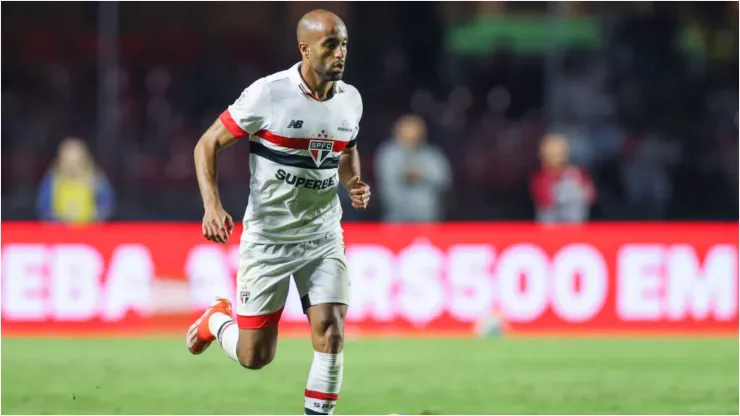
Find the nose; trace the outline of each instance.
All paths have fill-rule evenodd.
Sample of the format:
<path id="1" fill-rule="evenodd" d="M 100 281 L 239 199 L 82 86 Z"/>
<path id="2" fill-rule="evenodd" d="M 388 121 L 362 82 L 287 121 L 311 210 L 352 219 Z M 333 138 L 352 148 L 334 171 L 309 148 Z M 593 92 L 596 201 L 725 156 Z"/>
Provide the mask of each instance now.
<path id="1" fill-rule="evenodd" d="M 334 57 L 338 59 L 344 58 L 346 54 L 344 48 L 345 47 L 340 46 L 335 49 Z"/>

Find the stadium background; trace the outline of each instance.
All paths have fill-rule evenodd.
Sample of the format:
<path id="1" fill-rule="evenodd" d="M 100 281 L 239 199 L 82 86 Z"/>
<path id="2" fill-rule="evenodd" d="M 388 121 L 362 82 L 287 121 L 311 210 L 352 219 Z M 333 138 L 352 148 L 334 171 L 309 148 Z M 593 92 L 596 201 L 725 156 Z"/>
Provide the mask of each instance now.
<path id="1" fill-rule="evenodd" d="M 375 191 L 368 212 L 344 211 L 354 301 L 348 318 L 347 369 L 338 414 L 629 413 L 738 413 L 738 3 L 389 2 L 43 3 L 2 4 L 2 404 L 4 413 L 290 414 L 301 410 L 300 394 L 310 360 L 304 320 L 293 292 L 281 326 L 284 335 L 276 362 L 263 371 L 247 374 L 214 350 L 196 359 L 188 356 L 180 340 L 190 318 L 217 294 L 231 296 L 238 241 L 222 247 L 202 241 L 198 221 L 203 213 L 192 163 L 192 147 L 209 124 L 254 80 L 296 62 L 295 22 L 307 10 L 321 6 L 339 14 L 348 25 L 350 40 L 346 80 L 362 91 L 365 109 L 359 139 L 364 175 Z M 425 194 L 427 203 L 391 209 L 393 178 L 383 178 L 382 161 L 396 142 L 398 120 L 407 113 L 422 116 L 429 143 L 447 162 L 439 190 Z M 589 175 L 597 195 L 579 224 L 538 223 L 543 204 L 533 183 L 540 168 L 539 147 L 543 137 L 559 137 L 568 144 L 571 164 Z M 92 175 L 95 205 L 73 210 L 66 221 L 50 221 L 60 209 L 51 183 L 64 179 L 64 169 L 51 169 L 64 139 L 81 138 L 98 168 Z M 240 219 L 247 199 L 247 146 L 235 146 L 219 155 L 219 184 L 226 209 Z M 434 218 L 432 223 L 411 222 L 421 210 Z M 66 198 L 86 192 L 72 186 Z"/>

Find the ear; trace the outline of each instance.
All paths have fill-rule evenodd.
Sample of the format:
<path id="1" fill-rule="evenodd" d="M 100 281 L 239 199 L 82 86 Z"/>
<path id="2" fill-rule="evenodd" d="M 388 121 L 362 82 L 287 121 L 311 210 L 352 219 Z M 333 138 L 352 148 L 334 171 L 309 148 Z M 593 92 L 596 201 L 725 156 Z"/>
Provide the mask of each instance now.
<path id="1" fill-rule="evenodd" d="M 302 56 L 306 58 L 310 57 L 309 56 L 309 48 L 307 44 L 303 42 L 299 42 L 299 50 Z"/>

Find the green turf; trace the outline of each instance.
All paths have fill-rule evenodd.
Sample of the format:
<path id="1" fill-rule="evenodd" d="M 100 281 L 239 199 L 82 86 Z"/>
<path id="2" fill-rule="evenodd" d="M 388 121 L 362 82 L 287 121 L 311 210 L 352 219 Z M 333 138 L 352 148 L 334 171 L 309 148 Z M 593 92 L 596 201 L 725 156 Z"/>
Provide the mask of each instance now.
<path id="1" fill-rule="evenodd" d="M 417 340 L 350 340 L 346 344 L 344 382 L 336 414 L 498 414 L 502 413 L 557 414 L 637 413 L 642 414 L 738 414 L 738 339 L 564 339 Z M 2 339 L 2 412 L 11 414 L 302 414 L 304 384 L 312 356 L 308 340 L 281 340 L 276 361 L 262 371 L 249 372 L 228 359 L 216 345 L 197 358 L 188 354 L 181 339 L 88 340 L 82 339 Z"/>

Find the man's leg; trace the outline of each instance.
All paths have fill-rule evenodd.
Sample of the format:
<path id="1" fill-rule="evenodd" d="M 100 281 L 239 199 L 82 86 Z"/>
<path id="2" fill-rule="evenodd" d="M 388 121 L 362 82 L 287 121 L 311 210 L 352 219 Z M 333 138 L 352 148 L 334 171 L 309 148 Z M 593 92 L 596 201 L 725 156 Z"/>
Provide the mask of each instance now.
<path id="1" fill-rule="evenodd" d="M 305 415 L 332 415 L 336 405 L 341 387 L 343 375 L 343 345 L 344 321 L 347 310 L 347 304 L 326 304 L 312 305 L 307 312 L 311 328 L 311 335 L 314 352 L 314 356 L 305 391 Z"/>
<path id="2" fill-rule="evenodd" d="M 240 265 L 237 277 L 237 319 L 234 321 L 231 304 L 228 300 L 220 298 L 192 325 L 188 334 L 188 348 L 192 354 L 200 354 L 214 341 L 218 342 L 228 357 L 250 369 L 261 369 L 275 358 L 277 343 L 278 325 L 288 293 L 291 268 L 295 266 L 285 261 L 284 248 L 278 245 L 244 244 L 240 252 Z"/>
<path id="3" fill-rule="evenodd" d="M 275 358 L 278 336 L 278 327 L 279 313 L 276 320 L 268 325 L 255 327 L 254 323 L 250 324 L 250 320 L 257 318 L 264 322 L 264 316 L 238 316 L 236 323 L 231 317 L 224 314 L 216 313 L 209 318 L 209 329 L 225 352 L 227 356 L 238 362 L 245 368 L 256 370 L 263 368 Z"/>
<path id="4" fill-rule="evenodd" d="M 314 351 L 329 354 L 339 354 L 343 349 L 344 327 L 344 322 L 348 307 L 346 304 L 327 303 L 323 304 L 314 305 L 308 308 L 307 313 L 308 319 L 311 326 L 311 334 Z"/>
<path id="5" fill-rule="evenodd" d="M 330 240 L 310 244 L 306 251 L 306 258 L 319 259 L 310 262 L 295 275 L 296 284 L 301 297 L 301 302 L 310 322 L 314 355 L 304 395 L 305 415 L 329 415 L 333 414 L 338 398 L 342 382 L 343 370 L 343 354 L 344 322 L 349 301 L 349 278 L 342 241 Z"/>

